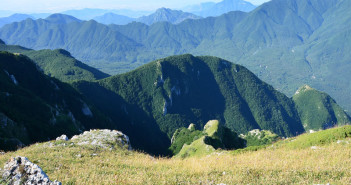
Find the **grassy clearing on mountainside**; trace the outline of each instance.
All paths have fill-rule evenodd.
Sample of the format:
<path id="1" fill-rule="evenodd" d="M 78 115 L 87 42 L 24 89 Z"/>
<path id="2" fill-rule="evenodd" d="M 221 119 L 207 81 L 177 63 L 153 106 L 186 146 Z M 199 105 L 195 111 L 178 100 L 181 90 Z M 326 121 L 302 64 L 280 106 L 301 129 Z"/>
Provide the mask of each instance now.
<path id="1" fill-rule="evenodd" d="M 296 138 L 282 141 L 257 151 L 247 151 L 235 154 L 226 151 L 214 153 L 205 157 L 195 157 L 183 159 L 175 158 L 155 158 L 143 153 L 118 149 L 110 151 L 86 146 L 62 146 L 63 142 L 57 142 L 57 146 L 50 148 L 48 143 L 36 144 L 26 148 L 0 156 L 0 167 L 11 157 L 18 156 L 24 156 L 41 167 L 52 180 L 56 179 L 65 184 L 217 184 L 221 183 L 230 184 L 324 184 L 328 183 L 335 184 L 351 184 L 351 140 L 346 133 L 351 131 L 351 126 L 347 126 L 311 134 L 305 134 Z M 323 138 L 326 134 L 336 135 L 335 139 L 320 143 L 317 138 Z M 290 147 L 290 143 L 299 143 L 302 147 Z M 302 143 L 311 140 L 312 148 Z"/>

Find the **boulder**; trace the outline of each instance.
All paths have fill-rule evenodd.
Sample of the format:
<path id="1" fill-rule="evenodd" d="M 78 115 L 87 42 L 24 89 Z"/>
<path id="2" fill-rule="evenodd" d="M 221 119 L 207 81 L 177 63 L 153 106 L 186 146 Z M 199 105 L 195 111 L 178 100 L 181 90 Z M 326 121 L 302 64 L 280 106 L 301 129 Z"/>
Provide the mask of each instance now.
<path id="1" fill-rule="evenodd" d="M 129 137 L 121 132 L 116 130 L 112 130 L 104 129 L 102 130 L 94 130 L 86 131 L 83 133 L 79 135 L 73 136 L 70 141 L 75 144 L 80 145 L 87 145 L 105 148 L 109 148 L 110 149 L 118 147 L 122 148 L 126 148 L 130 150 L 132 149 L 130 142 Z"/>
<path id="2" fill-rule="evenodd" d="M 25 157 L 14 157 L 16 158 L 11 158 L 5 165 L 3 170 L 2 171 L 2 182 L 0 183 L 17 185 L 24 184 L 33 185 L 37 184 L 48 185 L 60 185 L 63 183 L 56 181 L 56 180 L 52 182 L 42 169 L 37 165 L 31 162 Z"/>

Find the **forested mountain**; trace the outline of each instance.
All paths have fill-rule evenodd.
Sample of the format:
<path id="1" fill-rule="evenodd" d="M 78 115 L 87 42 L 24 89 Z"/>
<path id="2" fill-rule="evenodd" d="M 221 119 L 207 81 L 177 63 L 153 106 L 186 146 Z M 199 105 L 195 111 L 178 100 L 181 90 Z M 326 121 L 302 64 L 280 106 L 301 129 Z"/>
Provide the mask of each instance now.
<path id="1" fill-rule="evenodd" d="M 3 43 L 1 45 L 9 51 L 19 51 L 32 57 L 38 65 L 24 55 L 1 52 L 0 60 L 2 71 L 1 92 L 4 103 L 0 106 L 0 114 L 4 130 L 0 144 L 14 147 L 21 143 L 28 144 L 33 142 L 46 140 L 48 134 L 53 137 L 61 133 L 74 134 L 88 128 L 114 128 L 120 130 L 129 135 L 134 148 L 155 154 L 168 154 L 168 148 L 174 131 L 191 123 L 195 123 L 197 128 L 201 128 L 209 120 L 216 119 L 229 128 L 239 133 L 246 133 L 253 129 L 261 129 L 268 130 L 281 136 L 291 136 L 302 133 L 307 129 L 317 129 L 337 124 L 342 125 L 349 122 L 350 118 L 328 95 L 304 88 L 300 89 L 293 99 L 287 97 L 259 79 L 246 68 L 215 57 L 195 57 L 189 54 L 164 58 L 145 65 L 131 72 L 99 80 L 89 79 L 91 71 L 73 64 L 80 63 L 63 50 L 49 50 L 35 51 L 15 46 L 8 46 Z M 80 94 L 69 85 L 47 76 L 42 73 L 41 66 L 46 67 L 44 73 L 60 68 L 84 71 L 81 75 L 69 76 L 72 74 L 59 72 L 61 79 L 78 78 L 70 83 L 82 94 Z M 316 113 L 313 108 L 317 106 L 322 106 L 322 111 Z M 33 137 L 35 129 L 39 129 L 43 133 Z M 23 130 L 29 129 L 29 132 L 17 132 L 22 134 L 15 134 L 18 129 Z M 80 77 L 85 81 L 76 81 Z M 47 133 L 47 129 L 54 129 Z M 318 119 L 310 114 L 317 115 Z"/>
<path id="2" fill-rule="evenodd" d="M 7 45 L 0 39 L 0 51 L 7 51 L 13 53 L 19 53 L 23 54 L 27 56 L 31 59 L 43 70 L 45 74 L 49 76 L 54 77 L 64 82 L 68 82 L 78 80 L 85 80 L 89 81 L 96 80 L 108 77 L 109 75 L 104 73 L 81 62 L 72 57 L 69 52 L 61 49 L 53 50 L 41 50 L 37 51 L 29 49 L 19 46 L 11 45 Z"/>
<path id="3" fill-rule="evenodd" d="M 293 97 L 295 104 L 301 118 L 302 123 L 305 129 L 310 129 L 314 130 L 325 129 L 333 127 L 339 125 L 343 125 L 351 123 L 351 117 L 346 113 L 344 111 L 328 94 L 318 91 L 314 89 L 307 85 L 305 85 L 298 90 Z"/>
<path id="4" fill-rule="evenodd" d="M 40 141 L 45 141 L 56 138 L 62 134 L 66 134 L 70 136 L 91 128 L 114 128 L 114 124 L 74 89 L 70 85 L 63 83 L 56 79 L 44 75 L 39 67 L 27 57 L 23 55 L 0 52 L 0 125 L 0 146 L 1 150 L 17 149 L 19 147 Z"/>
<path id="5" fill-rule="evenodd" d="M 129 136 L 136 147 L 155 152 L 164 152 L 170 144 L 170 140 L 175 130 L 181 127 L 186 127 L 191 123 L 196 124 L 198 128 L 203 127 L 208 120 L 216 119 L 237 132 L 243 133 L 256 128 L 269 130 L 281 136 L 292 136 L 304 132 L 302 125 L 292 100 L 260 80 L 246 68 L 215 57 L 195 57 L 191 55 L 182 55 L 165 58 L 155 61 L 141 67 L 131 72 L 104 79 L 97 82 L 76 82 L 72 84 L 75 87 L 113 120 L 123 120 L 124 125 L 118 125 L 118 129 Z"/>
<path id="6" fill-rule="evenodd" d="M 29 20 L 5 26 L 0 29 L 0 38 L 10 44 L 17 44 L 36 49 L 53 48 L 63 48 L 69 51 L 75 57 L 109 73 L 125 72 L 152 60 L 176 54 L 191 53 L 197 55 L 208 55 L 217 56 L 244 65 L 261 78 L 290 96 L 303 84 L 308 84 L 331 95 L 346 109 L 351 110 L 351 102 L 347 99 L 351 88 L 350 82 L 347 77 L 351 67 L 349 50 L 350 46 L 350 22 L 351 14 L 348 10 L 351 0 L 273 0 L 258 7 L 249 13 L 239 12 L 233 12 L 217 17 L 213 17 L 197 20 L 187 20 L 177 25 L 173 25 L 169 23 L 159 23 L 149 26 L 139 23 L 134 23 L 122 26 L 113 25 L 109 26 L 102 25 L 92 21 L 66 24 L 59 27 L 42 20 L 34 21 Z"/>

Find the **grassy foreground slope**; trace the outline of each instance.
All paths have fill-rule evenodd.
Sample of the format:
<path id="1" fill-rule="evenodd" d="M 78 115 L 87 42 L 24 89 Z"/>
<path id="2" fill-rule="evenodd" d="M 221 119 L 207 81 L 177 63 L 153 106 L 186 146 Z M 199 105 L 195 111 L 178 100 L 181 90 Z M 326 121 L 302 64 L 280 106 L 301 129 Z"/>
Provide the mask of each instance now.
<path id="1" fill-rule="evenodd" d="M 110 151 L 86 146 L 62 146 L 60 142 L 53 141 L 57 146 L 49 147 L 48 143 L 33 145 L 15 152 L 11 152 L 0 156 L 0 167 L 11 157 L 18 156 L 26 156 L 30 160 L 38 165 L 47 173 L 50 178 L 57 179 L 64 184 L 180 184 L 217 184 L 221 183 L 230 184 L 344 184 L 350 184 L 351 170 L 350 138 L 351 126 L 346 126 L 338 128 L 300 136 L 282 141 L 267 148 L 256 151 L 251 151 L 235 154 L 228 152 L 220 152 L 200 158 L 196 157 L 183 159 L 175 158 L 155 158 L 139 152 L 118 149 Z M 310 145 L 305 146 L 301 145 L 303 141 L 311 141 Z M 290 147 L 288 143 L 295 143 L 298 147 Z M 313 138 L 319 138 L 326 142 L 321 143 Z M 337 135 L 332 139 L 326 139 L 331 137 Z M 323 137 L 329 135 L 330 137 Z"/>

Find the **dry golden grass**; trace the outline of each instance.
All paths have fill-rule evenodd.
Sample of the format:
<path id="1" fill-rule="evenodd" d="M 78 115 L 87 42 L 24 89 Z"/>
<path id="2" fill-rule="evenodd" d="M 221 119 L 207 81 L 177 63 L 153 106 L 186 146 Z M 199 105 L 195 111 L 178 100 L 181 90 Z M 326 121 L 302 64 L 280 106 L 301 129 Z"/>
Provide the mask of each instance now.
<path id="1" fill-rule="evenodd" d="M 53 180 L 57 179 L 65 184 L 217 184 L 221 183 L 230 184 L 324 184 L 328 183 L 335 184 L 351 184 L 351 145 L 333 143 L 328 145 L 322 146 L 315 150 L 310 148 L 300 149 L 288 149 L 283 147 L 273 148 L 273 147 L 253 152 L 246 152 L 239 154 L 231 154 L 228 152 L 217 153 L 206 157 L 181 159 L 175 158 L 154 158 L 146 154 L 133 151 L 119 150 L 112 151 L 79 146 L 69 146 L 43 147 L 48 144 L 39 144 L 28 147 L 21 150 L 0 156 L 0 165 L 3 166 L 6 161 L 11 157 L 18 156 L 26 156 L 33 162 L 39 165 L 48 175 Z M 77 157 L 79 153 L 82 157 Z"/>

